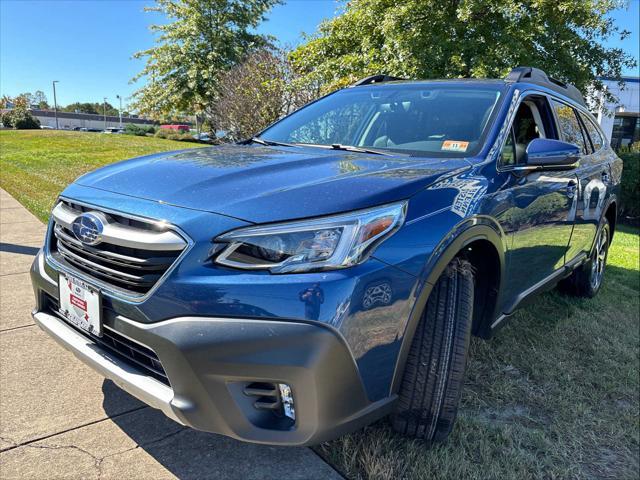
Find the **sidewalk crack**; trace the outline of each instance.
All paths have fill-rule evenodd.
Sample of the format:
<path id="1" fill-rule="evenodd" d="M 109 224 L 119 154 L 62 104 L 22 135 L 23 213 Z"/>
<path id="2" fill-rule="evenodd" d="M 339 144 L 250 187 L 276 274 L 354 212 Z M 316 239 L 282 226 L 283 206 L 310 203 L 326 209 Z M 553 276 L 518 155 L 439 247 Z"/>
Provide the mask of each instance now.
<path id="1" fill-rule="evenodd" d="M 10 332 L 11 331 L 24 328 L 32 327 L 36 326 L 35 324 L 31 324 L 29 325 L 23 325 L 15 327 L 12 327 L 4 329 L 0 329 L 0 333 Z"/>

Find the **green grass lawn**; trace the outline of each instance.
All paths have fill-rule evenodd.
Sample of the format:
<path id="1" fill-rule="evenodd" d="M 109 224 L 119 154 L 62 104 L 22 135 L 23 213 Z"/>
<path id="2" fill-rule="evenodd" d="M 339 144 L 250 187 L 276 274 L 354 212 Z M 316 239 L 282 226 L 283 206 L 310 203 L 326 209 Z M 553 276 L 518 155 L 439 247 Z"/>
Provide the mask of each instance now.
<path id="1" fill-rule="evenodd" d="M 513 320 L 490 341 L 474 339 L 472 343 L 466 383 L 457 424 L 448 442 L 428 450 L 422 442 L 408 440 L 392 431 L 386 419 L 359 432 L 319 446 L 318 451 L 350 479 L 567 479 L 637 479 L 639 475 L 639 342 L 640 283 L 638 230 L 621 227 L 615 235 L 602 290 L 596 298 L 589 300 L 572 298 L 553 291 L 538 297 L 533 304 L 519 311 Z"/>
<path id="2" fill-rule="evenodd" d="M 620 227 L 615 237 L 602 291 L 592 300 L 575 299 L 554 291 L 541 296 L 530 306 L 518 312 L 513 320 L 490 341 L 473 340 L 466 384 L 457 425 L 447 443 L 428 450 L 422 442 L 408 440 L 394 433 L 385 420 L 356 433 L 317 447 L 318 451 L 349 478 L 395 479 L 414 478 L 463 479 L 558 479 L 562 478 L 637 479 L 639 474 L 639 388 L 640 237 L 637 229 Z M 0 136 L 0 185 L 44 221 L 58 193 L 80 174 L 114 161 L 154 152 L 187 148 L 195 145 L 152 138 L 53 131 L 1 131 Z"/>
<path id="3" fill-rule="evenodd" d="M 5 130 L 0 132 L 0 187 L 8 192 L 24 205 L 41 220 L 46 220 L 57 196 L 65 187 L 80 175 L 104 165 L 133 157 L 164 151 L 177 150 L 203 146 L 199 144 L 144 137 L 68 131 L 34 130 L 17 131 Z"/>

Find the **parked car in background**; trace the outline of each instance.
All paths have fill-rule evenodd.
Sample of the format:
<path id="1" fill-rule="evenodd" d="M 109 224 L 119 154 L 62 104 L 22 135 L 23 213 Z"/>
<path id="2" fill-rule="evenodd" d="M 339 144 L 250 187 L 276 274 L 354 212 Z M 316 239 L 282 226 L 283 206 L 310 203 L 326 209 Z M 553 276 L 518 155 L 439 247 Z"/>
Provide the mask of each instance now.
<path id="1" fill-rule="evenodd" d="M 46 130 L 53 129 L 55 128 L 50 126 L 44 125 L 40 125 L 40 129 L 44 129 Z"/>
<path id="2" fill-rule="evenodd" d="M 171 124 L 169 125 L 162 125 L 161 124 L 160 129 L 167 130 L 171 130 L 179 132 L 189 132 L 191 127 L 189 125 L 179 124 Z"/>
<path id="3" fill-rule="evenodd" d="M 519 67 L 502 80 L 405 81 L 381 75 L 370 77 L 307 105 L 241 144 L 155 154 L 108 166 L 82 176 L 64 190 L 54 207 L 45 243 L 30 271 L 36 295 L 35 322 L 84 362 L 138 398 L 182 424 L 252 442 L 283 445 L 306 445 L 326 441 L 390 414 L 395 430 L 430 442 L 445 440 L 453 427 L 462 390 L 471 334 L 490 338 L 531 296 L 557 285 L 570 294 L 593 298 L 602 287 L 608 250 L 616 229 L 622 162 L 611 149 L 576 87 L 552 79 L 536 68 Z"/>
<path id="4" fill-rule="evenodd" d="M 208 142 L 211 140 L 210 135 L 210 134 L 205 132 L 201 132 L 193 135 L 193 138 L 197 140 Z"/>
<path id="5" fill-rule="evenodd" d="M 103 133 L 108 134 L 122 134 L 124 133 L 124 129 L 123 128 L 115 127 L 109 127 L 104 130 L 103 129 Z"/>

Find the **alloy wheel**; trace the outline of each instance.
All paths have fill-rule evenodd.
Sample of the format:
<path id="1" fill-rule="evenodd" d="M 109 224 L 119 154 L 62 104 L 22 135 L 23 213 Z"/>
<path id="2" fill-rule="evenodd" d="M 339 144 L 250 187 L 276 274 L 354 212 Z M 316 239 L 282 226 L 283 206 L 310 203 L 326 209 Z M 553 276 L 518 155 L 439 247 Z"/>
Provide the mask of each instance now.
<path id="1" fill-rule="evenodd" d="M 602 281 L 606 262 L 609 242 L 608 241 L 608 228 L 602 228 L 598 236 L 592 261 L 592 265 L 590 279 L 592 287 L 595 291 L 599 288 Z"/>

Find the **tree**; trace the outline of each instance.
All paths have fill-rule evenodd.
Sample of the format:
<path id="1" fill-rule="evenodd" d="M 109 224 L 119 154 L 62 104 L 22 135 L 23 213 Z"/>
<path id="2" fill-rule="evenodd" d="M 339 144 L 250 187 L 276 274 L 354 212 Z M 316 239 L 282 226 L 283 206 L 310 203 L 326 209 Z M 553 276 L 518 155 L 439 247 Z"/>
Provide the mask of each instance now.
<path id="1" fill-rule="evenodd" d="M 286 53 L 280 50 L 263 48 L 251 52 L 244 61 L 223 74 L 219 77 L 217 100 L 205 108 L 206 117 L 215 119 L 218 129 L 225 131 L 227 139 L 235 141 L 248 138 L 266 127 L 288 113 L 317 97 L 318 91 L 299 83 L 287 59 Z"/>
<path id="2" fill-rule="evenodd" d="M 93 103 L 86 102 L 82 103 L 80 102 L 76 102 L 63 107 L 59 107 L 60 110 L 66 112 L 79 113 L 96 114 L 98 113 L 97 104 Z"/>
<path id="3" fill-rule="evenodd" d="M 39 90 L 32 95 L 32 100 L 33 104 L 37 105 L 39 109 L 48 109 L 50 108 L 48 102 L 47 103 L 47 98 L 43 91 Z"/>
<path id="4" fill-rule="evenodd" d="M 31 112 L 29 111 L 30 105 L 30 97 L 24 94 L 8 101 L 14 106 L 2 114 L 1 119 L 2 124 L 7 128 L 22 129 L 36 129 L 40 128 L 40 123 L 38 119 L 32 116 Z"/>
<path id="5" fill-rule="evenodd" d="M 105 108 L 105 104 L 101 102 L 76 102 L 63 107 L 61 107 L 60 110 L 65 112 L 82 113 L 103 115 Z M 118 110 L 112 105 L 108 102 L 106 102 L 106 114 L 109 116 L 118 116 Z"/>
<path id="6" fill-rule="evenodd" d="M 30 107 L 35 106 L 40 109 L 48 109 L 49 107 L 46 96 L 43 91 L 39 90 L 34 93 L 25 92 L 17 96 L 16 98 L 23 98 L 27 103 Z"/>
<path id="7" fill-rule="evenodd" d="M 411 78 L 504 77 L 514 66 L 525 65 L 541 68 L 553 77 L 573 83 L 583 91 L 591 84 L 601 92 L 604 87 L 596 78 L 602 76 L 620 78 L 623 68 L 636 66 L 634 59 L 620 48 L 606 48 L 601 42 L 615 36 L 625 37 L 630 33 L 618 29 L 607 13 L 623 4 L 620 0 L 367 0 L 350 0 L 342 15 L 321 24 L 318 32 L 292 53 L 293 65 L 307 76 L 323 83 L 326 91 L 347 85 L 365 76 L 382 73 Z"/>
<path id="8" fill-rule="evenodd" d="M 15 100 L 19 98 L 24 99 L 24 100 L 29 107 L 35 103 L 33 94 L 29 92 L 25 92 L 20 94 L 13 100 Z"/>
<path id="9" fill-rule="evenodd" d="M 155 118 L 186 112 L 201 111 L 204 105 L 210 104 L 216 98 L 218 78 L 220 74 L 230 69 L 242 59 L 250 49 L 267 44 L 269 39 L 252 31 L 263 21 L 265 13 L 280 0 L 156 0 L 156 5 L 144 10 L 163 14 L 172 21 L 164 24 L 154 25 L 150 28 L 158 34 L 156 46 L 134 54 L 134 58 L 146 58 L 146 66 L 132 81 L 146 78 L 147 84 L 134 93 L 134 108 Z"/>

